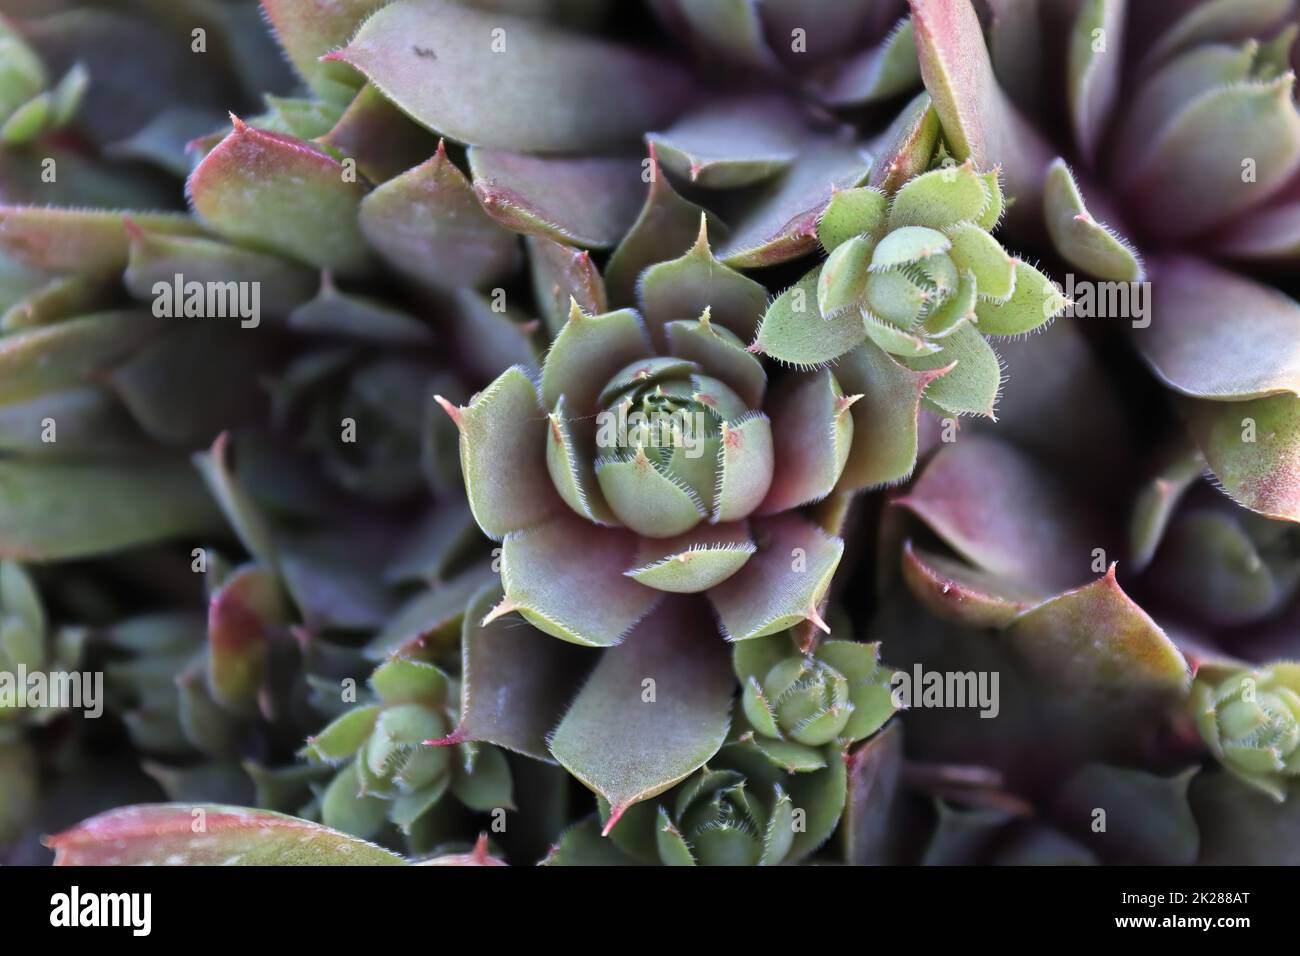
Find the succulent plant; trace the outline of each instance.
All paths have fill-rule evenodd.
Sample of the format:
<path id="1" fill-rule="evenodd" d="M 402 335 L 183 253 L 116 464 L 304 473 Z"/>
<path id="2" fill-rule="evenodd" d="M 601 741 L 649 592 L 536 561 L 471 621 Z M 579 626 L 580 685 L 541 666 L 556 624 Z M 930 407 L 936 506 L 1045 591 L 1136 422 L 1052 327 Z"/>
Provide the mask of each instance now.
<path id="1" fill-rule="evenodd" d="M 106 677 L 104 719 L 67 708 L 0 707 L 0 861 L 70 864 L 432 865 L 1156 864 L 1299 861 L 1300 420 L 1295 265 L 1300 128 L 1294 89 L 1296 6 L 1287 0 L 749 0 L 0 0 L 0 672 L 83 668 Z"/>
<path id="2" fill-rule="evenodd" d="M 1065 297 L 1040 270 L 1009 255 L 990 233 L 1003 213 L 1003 197 L 997 171 L 978 173 L 970 161 L 958 166 L 948 157 L 936 157 L 937 167 L 904 182 L 892 196 L 868 186 L 837 191 L 821 216 L 817 234 L 828 259 L 775 301 L 766 313 L 755 344 L 760 352 L 797 366 L 828 363 L 858 346 L 870 354 L 866 361 L 875 368 L 896 363 L 926 375 L 922 403 L 942 416 L 969 414 L 993 416 L 1001 383 L 1002 365 L 984 336 L 1006 337 L 1032 332 L 1066 308 Z M 815 310 L 808 302 L 815 288 Z"/>
<path id="3" fill-rule="evenodd" d="M 448 789 L 471 809 L 487 812 L 512 808 L 510 769 L 502 752 L 493 747 L 458 742 L 453 748 L 427 746 L 428 742 L 449 736 L 458 723 L 453 682 L 435 665 L 396 655 L 375 670 L 369 682 L 377 699 L 345 712 L 306 742 L 309 755 L 332 765 L 344 764 L 321 795 L 320 813 L 323 824 L 367 839 L 377 834 L 386 818 L 407 834 L 434 808 Z"/>
<path id="4" fill-rule="evenodd" d="M 1218 760 L 1236 776 L 1281 801 L 1286 799 L 1285 779 L 1300 774 L 1300 691 L 1300 664 L 1278 663 L 1257 671 L 1241 671 L 1226 676 L 1210 668 L 1197 681 L 1191 692 L 1197 727 Z"/>

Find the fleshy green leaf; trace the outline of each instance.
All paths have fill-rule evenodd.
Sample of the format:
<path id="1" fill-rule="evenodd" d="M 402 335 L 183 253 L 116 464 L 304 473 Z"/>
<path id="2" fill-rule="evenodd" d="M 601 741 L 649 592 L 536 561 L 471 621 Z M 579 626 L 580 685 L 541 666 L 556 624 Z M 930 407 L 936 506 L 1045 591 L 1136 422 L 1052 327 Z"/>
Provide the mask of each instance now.
<path id="1" fill-rule="evenodd" d="M 1109 574 L 1093 583 L 1050 600 L 1022 615 L 1004 632 L 1035 678 L 1070 695 L 1072 705 L 1098 709 L 1093 713 L 1110 712 L 1109 721 L 1114 721 L 1114 712 L 1160 709 L 1185 696 L 1191 684 L 1187 662 L 1157 624 L 1123 592 L 1115 579 L 1113 564 Z"/>
<path id="2" fill-rule="evenodd" d="M 987 232 L 972 223 L 964 222 L 948 227 L 947 234 L 952 238 L 952 246 L 949 255 L 955 265 L 963 272 L 968 271 L 975 277 L 977 294 L 988 299 L 1005 301 L 1011 296 L 1015 288 L 1016 274 L 1016 260 Z M 927 316 L 927 328 L 931 322 Z"/>
<path id="3" fill-rule="evenodd" d="M 1281 394 L 1255 400 L 1226 402 L 1184 399 L 1178 402 L 1191 432 L 1222 488 L 1238 503 L 1261 514 L 1291 521 L 1300 521 L 1300 398 L 1292 394 Z"/>
<path id="4" fill-rule="evenodd" d="M 1051 157 L 1040 135 L 1020 117 L 996 82 L 978 17 L 970 0 L 911 0 L 912 15 L 922 75 L 942 123 L 946 142 L 957 160 L 972 159 L 980 170 L 1001 166 L 1005 173 L 1008 190 L 1023 208 L 1037 208 L 1044 168 Z"/>
<path id="5" fill-rule="evenodd" d="M 848 492 L 894 483 L 910 475 L 916 463 L 918 451 L 918 418 L 921 397 L 933 379 L 945 374 L 944 370 L 917 373 L 899 363 L 871 343 L 865 343 L 839 359 L 834 374 L 848 395 L 862 395 L 849 410 L 854 422 L 851 446 L 837 490 Z"/>
<path id="6" fill-rule="evenodd" d="M 1150 326 L 1132 330 L 1133 341 L 1162 382 L 1190 397 L 1238 400 L 1284 393 L 1300 394 L 1300 304 L 1280 291 L 1196 259 L 1170 256 L 1158 261 L 1159 293 L 1152 296 Z M 1234 321 L 1224 322 L 1224 316 L 1232 316 Z"/>
<path id="7" fill-rule="evenodd" d="M 477 395 L 470 405 L 458 409 L 444 402 L 444 406 L 460 430 L 460 452 L 468 499 L 475 518 L 485 533 L 494 538 L 537 524 L 563 507 L 550 481 L 529 481 L 540 474 L 545 458 L 546 431 L 535 385 L 521 368 L 514 367 L 501 374 L 487 389 Z"/>
<path id="8" fill-rule="evenodd" d="M 748 352 L 740 339 L 728 329 L 715 327 L 707 309 L 698 321 L 673 321 L 666 326 L 666 335 L 669 353 L 673 355 L 696 363 L 732 388 L 748 408 L 762 408 L 767 377 L 760 361 L 752 354 Z"/>
<path id="9" fill-rule="evenodd" d="M 211 239 L 160 233 L 143 228 L 132 218 L 127 227 L 130 234 L 129 260 L 122 278 L 128 290 L 137 300 L 153 302 L 160 291 L 158 284 L 164 282 L 169 289 L 174 287 L 177 273 L 183 276 L 182 291 L 187 283 L 256 283 L 259 307 L 272 315 L 281 316 L 311 298 L 318 280 L 312 271 L 280 258 Z"/>
<path id="10" fill-rule="evenodd" d="M 997 353 L 969 321 L 940 341 L 941 348 L 938 352 L 918 357 L 900 357 L 900 361 L 913 371 L 919 372 L 948 370 L 929 383 L 923 395 L 924 401 L 946 415 L 961 415 L 970 414 L 993 418 L 1002 379 L 1002 368 Z"/>
<path id="11" fill-rule="evenodd" d="M 307 142 L 251 127 L 232 115 L 233 131 L 197 165 L 187 185 L 194 212 L 223 237 L 345 275 L 365 271 L 370 256 L 358 220 L 358 206 L 365 193 L 363 187 L 347 174 L 342 164 Z"/>
<path id="12" fill-rule="evenodd" d="M 854 435 L 854 421 L 849 411 L 857 396 L 846 398 L 835 377 L 827 369 L 817 373 L 789 378 L 783 390 L 774 395 L 770 404 L 776 463 L 771 487 L 758 512 L 770 514 L 788 510 L 825 498 L 837 484 L 850 454 Z M 811 435 L 823 436 L 819 442 L 808 442 Z"/>
<path id="13" fill-rule="evenodd" d="M 801 368 L 810 368 L 826 364 L 849 351 L 862 342 L 865 336 L 860 315 L 855 311 L 849 311 L 837 317 L 827 318 L 822 315 L 817 304 L 820 270 L 819 266 L 783 292 L 771 303 L 763 317 L 754 346 L 756 350 L 781 362 Z"/>
<path id="14" fill-rule="evenodd" d="M 381 708 L 378 704 L 350 709 L 330 723 L 318 734 L 307 739 L 305 749 L 315 758 L 334 764 L 350 759 L 370 736 Z"/>
<path id="15" fill-rule="evenodd" d="M 921 79 L 911 21 L 905 18 L 876 46 L 867 48 L 837 68 L 833 78 L 822 91 L 822 97 L 832 106 L 855 106 L 883 101 L 913 90 L 920 85 Z"/>
<path id="16" fill-rule="evenodd" d="M 214 441 L 208 452 L 194 454 L 193 460 L 209 491 L 244 546 L 260 562 L 272 568 L 278 565 L 277 549 L 269 526 L 260 508 L 235 470 L 229 435 L 223 432 Z"/>
<path id="17" fill-rule="evenodd" d="M 1135 503 L 1129 526 L 1129 544 L 1132 559 L 1137 570 L 1144 570 L 1151 562 L 1178 504 L 1191 485 L 1204 474 L 1206 467 L 1205 457 L 1198 450 L 1190 448 L 1181 450 L 1162 466 L 1159 473 L 1143 487 Z"/>
<path id="18" fill-rule="evenodd" d="M 859 747 L 847 757 L 847 807 L 841 824 L 842 838 L 848 862 L 853 865 L 877 865 L 894 862 L 893 854 L 899 841 L 897 815 L 901 804 L 899 787 L 903 760 L 903 731 L 900 721 L 894 721 L 879 734 Z"/>
<path id="19" fill-rule="evenodd" d="M 1042 595 L 1017 589 L 1016 583 L 948 557 L 917 548 L 908 540 L 904 546 L 902 561 L 903 578 L 914 595 L 935 616 L 972 628 L 999 628 L 1007 625 L 1036 602 Z"/>
<path id="20" fill-rule="evenodd" d="M 468 602 L 476 592 L 496 577 L 486 562 L 431 590 L 417 593 L 389 618 L 385 625 L 366 647 L 364 652 L 367 659 L 382 660 L 397 653 L 413 653 L 431 648 L 440 649 L 454 645 L 460 637 L 462 619 Z"/>
<path id="21" fill-rule="evenodd" d="M 457 741 L 486 741 L 541 760 L 550 760 L 545 739 L 562 716 L 594 657 L 562 641 L 558 641 L 519 622 L 498 619 L 483 625 L 482 620 L 503 595 L 499 587 L 493 586 L 481 590 L 468 605 L 463 624 L 460 722 L 452 737 Z"/>
<path id="22" fill-rule="evenodd" d="M 403 859 L 388 850 L 312 822 L 268 811 L 209 804 L 153 804 L 118 808 L 89 819 L 47 839 L 47 845 L 56 852 L 56 865 L 74 866 L 131 865 L 336 865 L 355 866 L 404 864 Z M 201 820 L 205 829 L 194 829 Z"/>
<path id="23" fill-rule="evenodd" d="M 598 815 L 593 814 L 565 830 L 541 864 L 551 866 L 625 866 L 636 865 L 637 861 L 623 852 L 614 842 L 601 836 L 601 821 Z"/>
<path id="24" fill-rule="evenodd" d="M 855 235 L 836 245 L 821 268 L 818 276 L 817 291 L 818 310 L 823 317 L 836 317 L 849 310 L 856 310 L 865 299 L 867 282 L 870 277 L 874 240 L 867 236 Z"/>
<path id="25" fill-rule="evenodd" d="M 1067 302 L 1059 287 L 1038 269 L 1022 261 L 1017 261 L 1015 269 L 1014 291 L 1006 302 L 977 301 L 975 309 L 978 328 L 983 335 L 1009 336 L 1022 334 L 1034 330 L 1057 316 L 1066 308 Z"/>
<path id="26" fill-rule="evenodd" d="M 721 57 L 726 61 L 748 69 L 773 70 L 780 67 L 765 37 L 765 25 L 758 6 L 746 0 L 675 0 L 673 14 L 681 18 L 682 32 L 700 48 L 697 54 L 700 58 Z"/>
<path id="27" fill-rule="evenodd" d="M 363 791 L 363 786 L 358 774 L 358 764 L 353 762 L 341 769 L 320 797 L 320 818 L 325 825 L 364 839 L 375 836 L 382 827 L 388 815 L 389 802 Z"/>
<path id="28" fill-rule="evenodd" d="M 340 291 L 325 272 L 317 297 L 295 308 L 290 314 L 287 326 L 296 332 L 344 337 L 361 341 L 401 346 L 428 344 L 434 339 L 432 330 L 409 314 L 377 300 Z"/>
<path id="29" fill-rule="evenodd" d="M 709 309 L 709 319 L 745 340 L 750 340 L 767 304 L 767 291 L 762 285 L 721 263 L 714 256 L 709 246 L 706 219 L 701 215 L 698 235 L 693 246 L 678 258 L 653 264 L 645 270 L 638 285 L 639 300 L 652 337 L 659 348 L 665 344 L 664 330 L 667 323 L 695 317 Z"/>
<path id="30" fill-rule="evenodd" d="M 366 83 L 328 131 L 314 138 L 317 142 L 341 156 L 355 161 L 358 170 L 372 182 L 382 183 L 421 164 L 434 150 L 435 141 L 433 135 L 409 118 L 370 84 Z"/>
<path id="31" fill-rule="evenodd" d="M 99 377 L 163 334 L 169 322 L 141 311 L 115 311 L 95 314 L 0 337 L 0 403 L 24 401 Z"/>
<path id="32" fill-rule="evenodd" d="M 590 315 L 599 315 L 608 311 L 608 300 L 603 279 L 591 260 L 589 253 L 542 237 L 528 236 L 526 241 L 534 295 L 550 337 L 558 334 L 569 314 L 571 302 L 576 302 L 581 311 Z"/>
<path id="33" fill-rule="evenodd" d="M 763 502 L 770 488 L 774 473 L 774 445 L 770 420 L 763 413 L 754 413 L 741 419 L 723 424 L 720 435 L 717 491 L 710 520 L 714 523 L 736 520 L 748 516 Z"/>
<path id="34" fill-rule="evenodd" d="M 266 678 L 272 641 L 287 622 L 288 611 L 280 584 L 273 572 L 257 566 L 246 566 L 233 573 L 211 597 L 208 612 L 208 690 L 216 702 L 235 713 L 252 715 L 256 710 L 258 695 Z"/>
<path id="35" fill-rule="evenodd" d="M 703 504 L 691 488 L 669 476 L 657 463 L 652 462 L 639 448 L 637 454 L 623 459 L 604 458 L 595 463 L 596 478 L 604 498 L 619 521 L 637 534 L 654 537 L 671 537 L 683 533 L 696 525 L 706 514 Z"/>
<path id="36" fill-rule="evenodd" d="M 1055 799 L 1055 814 L 1068 824 L 1069 831 L 1085 841 L 1110 863 L 1134 865 L 1190 865 L 1196 861 L 1200 843 L 1200 834 L 1188 800 L 1188 789 L 1199 768 L 1193 768 L 1171 777 L 1160 776 L 1140 770 L 1099 764 L 1090 764 L 1082 768 L 1063 784 Z M 1100 831 L 1091 825 L 1094 808 L 1105 807 L 1107 826 Z"/>
<path id="37" fill-rule="evenodd" d="M 686 253 L 697 234 L 698 224 L 706 214 L 702 208 L 682 198 L 674 189 L 658 165 L 657 155 L 652 145 L 644 175 L 649 175 L 649 189 L 638 217 L 610 257 L 604 272 L 610 301 L 613 305 L 631 305 L 635 301 L 643 273 L 657 263 L 665 263 Z M 682 318 L 675 315 L 665 318 Z"/>
<path id="38" fill-rule="evenodd" d="M 892 231 L 907 226 L 920 226 L 941 230 L 959 222 L 978 220 L 992 199 L 986 185 L 971 162 L 960 165 L 931 170 L 907 182 L 894 196 L 888 219 L 888 229 Z"/>
<path id="39" fill-rule="evenodd" d="M 657 590 L 679 593 L 696 593 L 704 591 L 725 580 L 741 568 L 754 552 L 755 547 L 743 522 L 699 526 L 684 534 L 670 539 L 645 537 L 640 543 L 636 567 L 626 571 L 627 576 Z"/>
<path id="40" fill-rule="evenodd" d="M 391 267 L 416 283 L 449 290 L 465 285 L 481 287 L 510 273 L 518 261 L 517 240 L 485 214 L 464 174 L 450 161 L 440 141 L 437 153 L 424 163 L 379 186 L 361 201 L 359 223 L 365 237 Z"/>
<path id="41" fill-rule="evenodd" d="M 661 594 L 624 576 L 623 571 L 636 565 L 637 538 L 625 530 L 602 528 L 570 514 L 566 508 L 559 516 L 535 528 L 507 537 L 502 551 L 501 574 L 506 596 L 489 617 L 517 610 L 536 627 L 550 635 L 579 644 L 602 646 L 617 645 L 657 602 Z"/>
<path id="42" fill-rule="evenodd" d="M 1188 10 L 1165 31 L 1147 55 L 1147 62 L 1156 62 L 1197 43 L 1225 39 L 1239 39 L 1263 33 L 1292 11 L 1290 0 L 1210 0 Z"/>
<path id="43" fill-rule="evenodd" d="M 606 651 L 551 739 L 551 751 L 565 769 L 609 802 L 612 808 L 606 834 L 629 806 L 663 792 L 704 764 L 721 747 L 727 731 L 734 684 L 726 646 L 714 631 L 709 613 L 693 598 L 674 597 L 633 630 L 620 647 Z"/>
<path id="44" fill-rule="evenodd" d="M 1300 830 L 1300 803 L 1295 798 L 1300 786 L 1292 782 L 1286 802 L 1279 802 L 1226 771 L 1199 774 L 1192 784 L 1190 794 L 1191 807 L 1200 827 L 1201 846 L 1198 862 L 1207 865 L 1297 865 L 1300 861 L 1296 840 Z"/>
<path id="45" fill-rule="evenodd" d="M 1144 280 L 1144 270 L 1136 252 L 1126 240 L 1105 224 L 1097 222 L 1089 213 L 1069 168 L 1059 157 L 1052 164 L 1048 172 L 1044 190 L 1044 214 L 1048 232 L 1057 251 L 1070 263 L 1105 281 L 1135 282 Z"/>
<path id="46" fill-rule="evenodd" d="M 823 249 L 832 254 L 839 246 L 857 236 L 871 236 L 879 234 L 884 225 L 889 203 L 887 195 L 879 189 L 868 187 L 855 187 L 834 192 L 818 223 L 818 238 Z"/>
<path id="47" fill-rule="evenodd" d="M 627 309 L 596 316 L 585 315 L 574 306 L 566 324 L 554 341 L 545 361 L 542 376 L 542 401 L 545 408 L 553 409 L 562 395 L 572 416 L 584 418 L 596 414 L 598 397 L 606 384 L 620 369 L 651 354 L 644 327 L 635 311 Z"/>
<path id="48" fill-rule="evenodd" d="M 186 462 L 166 459 L 128 463 L 85 465 L 50 464 L 16 460 L 0 460 L 0 557 L 29 561 L 57 561 L 98 556 L 149 543 L 212 532 L 220 527 L 220 516 L 202 484 Z M 102 506 L 107 500 L 114 504 L 110 509 Z"/>
<path id="49" fill-rule="evenodd" d="M 321 57 L 346 43 L 366 17 L 384 4 L 383 0 L 262 0 L 262 9 L 286 55 L 298 73 L 317 94 L 327 99 L 345 94 L 356 85 L 355 74 L 338 64 L 320 61 Z"/>
<path id="50" fill-rule="evenodd" d="M 679 67 L 632 50 L 554 28 L 536 21 L 435 0 L 419 3 L 402 0 L 383 7 L 367 20 L 345 48 L 328 56 L 355 67 L 416 121 L 459 142 L 526 152 L 561 152 L 590 150 L 637 138 L 645 130 L 660 127 L 674 115 L 689 89 L 689 80 Z M 583 110 L 572 110 L 572 102 L 587 102 Z"/>
<path id="51" fill-rule="evenodd" d="M 891 196 L 907 181 L 923 172 L 928 168 L 940 131 L 940 120 L 927 92 L 922 92 L 908 104 L 891 125 L 870 144 L 874 159 L 869 186 Z"/>
<path id="52" fill-rule="evenodd" d="M 819 608 L 844 549 L 843 541 L 828 535 L 798 515 L 789 514 L 751 520 L 752 533 L 758 550 L 738 572 L 712 589 L 708 594 L 719 614 L 724 635 L 731 641 L 745 640 L 779 632 L 806 620 L 820 623 Z"/>
<path id="53" fill-rule="evenodd" d="M 451 791 L 467 808 L 480 812 L 490 813 L 500 809 L 515 809 L 512 795 L 513 783 L 509 765 L 503 752 L 493 747 L 479 748 L 472 771 L 465 773 L 456 773 L 451 780 Z"/>

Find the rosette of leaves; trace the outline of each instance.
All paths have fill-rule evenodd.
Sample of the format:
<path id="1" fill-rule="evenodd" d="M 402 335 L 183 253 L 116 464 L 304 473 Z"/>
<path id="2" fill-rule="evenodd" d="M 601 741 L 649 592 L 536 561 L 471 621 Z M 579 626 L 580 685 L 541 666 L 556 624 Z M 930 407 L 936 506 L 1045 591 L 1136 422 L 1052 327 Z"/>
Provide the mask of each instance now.
<path id="1" fill-rule="evenodd" d="M 438 746 L 459 724 L 457 683 L 433 663 L 397 655 L 380 665 L 370 678 L 371 698 L 348 710 L 307 741 L 305 752 L 315 762 L 340 767 L 320 795 L 319 817 L 325 825 L 366 839 L 376 836 L 388 821 L 408 836 L 416 828 L 438 826 L 430 819 L 448 793 L 470 810 L 485 813 L 513 809 L 511 770 L 502 752 L 494 746 L 464 741 Z"/>
<path id="2" fill-rule="evenodd" d="M 1034 331 L 1059 314 L 1067 304 L 1059 289 L 1038 269 L 1008 254 L 991 234 L 1003 213 L 1004 199 L 997 171 L 981 173 L 968 161 L 958 166 L 940 154 L 937 167 L 906 181 L 891 195 L 878 188 L 860 187 L 836 191 L 818 222 L 818 238 L 829 258 L 771 304 L 757 333 L 755 349 L 782 362 L 801 367 L 826 365 L 841 359 L 852 369 L 874 369 L 873 380 L 909 375 L 921 385 L 921 404 L 942 416 L 973 414 L 993 417 L 1002 377 L 1001 362 L 985 337 L 1010 337 Z M 914 458 L 895 477 L 904 477 Z"/>
<path id="3" fill-rule="evenodd" d="M 818 640 L 810 649 L 800 649 L 802 643 L 792 631 L 738 644 L 734 651 L 734 666 L 742 687 L 741 708 L 757 748 L 773 761 L 791 771 L 823 767 L 829 760 L 821 749 L 833 743 L 839 751 L 874 734 L 896 710 L 889 683 L 889 669 L 879 664 L 879 645 L 839 639 Z"/>
<path id="4" fill-rule="evenodd" d="M 979 19 L 968 0 L 953 4 L 916 0 L 912 6 L 922 70 L 954 155 L 981 165 L 1000 164 L 1023 212 L 1017 229 L 1045 228 L 1059 256 L 1089 279 L 1119 285 L 1150 281 L 1149 314 L 1109 316 L 1129 323 L 1131 343 L 1163 385 L 1218 482 L 1239 503 L 1264 515 L 1300 520 L 1300 489 L 1294 465 L 1300 446 L 1300 395 L 1293 362 L 1300 307 L 1287 291 L 1264 280 L 1295 264 L 1300 130 L 1292 55 L 1297 26 L 1292 2 L 1211 0 L 1175 6 L 1092 0 L 1061 8 L 1059 18 L 1041 10 L 994 17 L 986 49 Z M 1063 108 L 1070 119 L 1068 141 L 1050 143 L 1033 122 L 1052 129 Z M 1064 105 L 1029 92 L 1064 88 Z"/>
<path id="5" fill-rule="evenodd" d="M 506 371 L 466 407 L 442 403 L 460 430 L 461 459 L 470 507 L 484 533 L 504 540 L 500 556 L 505 596 L 489 619 L 517 610 L 534 626 L 564 640 L 597 648 L 615 645 L 667 594 L 708 594 L 724 635 L 740 641 L 782 630 L 801 620 L 820 622 L 819 609 L 843 546 L 793 510 L 820 499 L 833 489 L 846 463 L 854 431 L 848 409 L 852 402 L 828 371 L 793 377 L 769 400 L 765 371 L 736 335 L 708 317 L 662 323 L 667 348 L 657 354 L 641 315 L 630 309 L 588 316 L 576 304 L 546 357 L 538 385 L 519 367 Z M 568 569 L 564 581 L 547 580 L 557 565 Z"/>
<path id="6" fill-rule="evenodd" d="M 846 397 L 829 372 L 790 376 L 769 399 L 765 371 L 738 336 L 705 312 L 693 321 L 656 309 L 643 316 L 631 309 L 590 316 L 575 305 L 546 357 L 538 386 L 523 369 L 509 369 L 464 408 L 443 402 L 460 430 L 462 468 L 471 510 L 484 532 L 500 539 L 501 599 L 477 612 L 486 628 L 514 611 L 543 633 L 580 646 L 610 648 L 558 726 L 539 726 L 534 739 L 550 732 L 549 753 L 621 811 L 697 769 L 724 740 L 732 688 L 723 637 L 743 642 L 808 621 L 823 628 L 821 609 L 844 544 L 796 510 L 831 492 L 848 457 L 853 430 Z M 668 658 L 650 645 L 679 630 L 672 646 L 689 640 L 690 653 Z M 651 660 L 658 662 L 645 689 L 625 686 Z M 633 769 L 622 765 L 651 746 L 663 750 Z M 692 254 L 708 254 L 702 233 Z M 687 720 L 691 732 L 669 731 Z M 556 720 L 556 707 L 537 717 Z"/>
<path id="7" fill-rule="evenodd" d="M 1191 707 L 1198 730 L 1215 758 L 1236 777 L 1280 802 L 1287 800 L 1287 786 L 1300 774 L 1300 666 L 1292 662 L 1277 662 L 1256 670 L 1231 669 L 1221 665 L 1202 668 L 1192 689 Z"/>

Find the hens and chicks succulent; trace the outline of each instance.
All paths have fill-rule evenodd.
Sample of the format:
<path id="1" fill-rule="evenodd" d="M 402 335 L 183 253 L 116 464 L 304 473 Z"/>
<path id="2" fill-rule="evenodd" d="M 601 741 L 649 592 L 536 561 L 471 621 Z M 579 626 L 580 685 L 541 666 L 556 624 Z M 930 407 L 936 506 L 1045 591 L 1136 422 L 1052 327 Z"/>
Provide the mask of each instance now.
<path id="1" fill-rule="evenodd" d="M 1300 120 L 1294 90 L 1297 13 L 1291 0 L 1132 3 L 1121 0 L 659 0 L 622 5 L 605 0 L 2 0 L 0 23 L 0 658 L 3 674 L 77 672 L 104 677 L 103 715 L 65 701 L 30 708 L 0 694 L 0 860 L 40 862 L 42 833 L 61 861 L 489 864 L 1078 863 L 1297 862 L 1300 759 L 1300 316 Z M 217 841 L 189 839 L 195 813 Z"/>

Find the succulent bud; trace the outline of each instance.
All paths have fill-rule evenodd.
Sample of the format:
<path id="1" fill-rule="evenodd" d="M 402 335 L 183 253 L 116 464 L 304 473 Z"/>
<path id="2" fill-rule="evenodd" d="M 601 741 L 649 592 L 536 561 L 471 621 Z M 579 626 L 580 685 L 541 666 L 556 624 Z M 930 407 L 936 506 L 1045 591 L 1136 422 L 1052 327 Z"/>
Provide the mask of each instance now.
<path id="1" fill-rule="evenodd" d="M 690 530 L 706 518 L 732 520 L 746 517 L 762 500 L 772 482 L 772 439 L 769 421 L 725 382 L 708 374 L 698 362 L 676 358 L 653 358 L 631 363 L 616 373 L 600 392 L 597 416 L 595 478 L 614 518 L 640 535 L 667 538 Z M 723 479 L 723 449 L 741 449 L 746 474 L 739 476 L 745 493 L 734 499 L 715 494 Z M 710 336 L 739 353 L 744 345 L 728 329 L 710 326 L 706 317 L 695 328 L 695 335 Z"/>
<path id="2" fill-rule="evenodd" d="M 1192 692 L 1192 704 L 1198 728 L 1217 759 L 1232 773 L 1280 801 L 1285 799 L 1286 778 L 1300 777 L 1300 664 L 1284 662 L 1260 670 L 1236 672 L 1222 679 L 1197 679 Z"/>
<path id="3" fill-rule="evenodd" d="M 824 641 L 809 653 L 798 653 L 796 638 L 788 632 L 739 644 L 735 651 L 735 669 L 742 683 L 742 709 L 760 747 L 789 761 L 793 754 L 791 744 L 817 748 L 836 740 L 858 741 L 874 733 L 894 712 L 886 670 L 878 664 L 878 645 L 839 640 Z M 774 741 L 786 742 L 774 751 Z"/>
<path id="4" fill-rule="evenodd" d="M 795 741 L 816 747 L 834 739 L 845 728 L 852 710 L 847 679 L 828 665 L 811 657 L 785 659 L 773 667 L 762 681 L 751 679 L 744 688 L 744 707 L 746 715 L 760 732 L 777 737 L 787 736 Z"/>
<path id="5" fill-rule="evenodd" d="M 320 795 L 320 816 L 325 825 L 368 839 L 379 832 L 387 820 L 409 835 L 416 823 L 439 803 L 449 788 L 470 808 L 484 812 L 511 805 L 511 776 L 503 754 L 492 746 L 455 743 L 450 739 L 458 721 L 455 682 L 433 664 L 404 657 L 393 657 L 377 668 L 369 681 L 375 698 L 345 712 L 307 742 L 306 754 L 316 762 L 343 766 Z"/>

